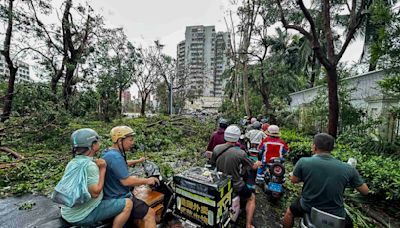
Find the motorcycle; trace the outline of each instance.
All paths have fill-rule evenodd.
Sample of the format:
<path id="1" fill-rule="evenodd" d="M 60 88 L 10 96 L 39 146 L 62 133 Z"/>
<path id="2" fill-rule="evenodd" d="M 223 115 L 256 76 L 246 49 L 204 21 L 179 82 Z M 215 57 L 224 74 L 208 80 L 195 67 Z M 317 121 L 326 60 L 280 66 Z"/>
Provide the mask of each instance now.
<path id="1" fill-rule="evenodd" d="M 271 158 L 267 164 L 267 168 L 264 174 L 264 179 L 260 184 L 265 193 L 269 194 L 275 199 L 279 199 L 282 197 L 283 193 L 283 185 L 285 181 L 285 177 L 284 176 L 285 172 L 285 168 L 283 164 L 283 160 L 280 158 L 275 157 Z"/>
<path id="2" fill-rule="evenodd" d="M 300 222 L 300 227 L 303 228 L 317 228 L 321 227 L 338 228 L 344 228 L 345 226 L 345 218 L 339 217 L 326 212 L 320 210 L 313 207 L 310 214 L 308 214 L 308 213 L 304 215 Z"/>

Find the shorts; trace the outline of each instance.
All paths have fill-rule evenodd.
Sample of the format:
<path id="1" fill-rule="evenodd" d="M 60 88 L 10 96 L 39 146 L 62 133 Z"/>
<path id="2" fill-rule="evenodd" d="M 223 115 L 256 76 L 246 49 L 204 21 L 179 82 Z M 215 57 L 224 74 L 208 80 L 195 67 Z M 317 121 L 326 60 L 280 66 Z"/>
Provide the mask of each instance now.
<path id="1" fill-rule="evenodd" d="M 252 196 L 253 192 L 251 189 L 249 189 L 247 185 L 244 185 L 238 192 L 237 194 L 239 195 L 241 200 L 246 200 L 250 198 Z"/>
<path id="2" fill-rule="evenodd" d="M 297 200 L 290 205 L 290 210 L 294 216 L 295 217 L 303 217 L 304 214 L 309 212 L 302 208 L 301 204 L 300 203 L 300 198 L 297 199 Z M 353 223 L 351 219 L 347 213 L 346 212 L 345 221 L 345 228 L 353 228 Z"/>
<path id="3" fill-rule="evenodd" d="M 125 207 L 126 200 L 124 199 L 109 199 L 107 200 L 102 200 L 100 204 L 85 218 L 79 222 L 71 223 L 72 225 L 81 226 L 86 226 L 94 224 L 97 222 L 102 221 L 113 218 L 122 212 Z"/>
<path id="4" fill-rule="evenodd" d="M 131 224 L 134 224 L 129 222 L 134 222 L 131 220 L 142 219 L 143 219 L 147 213 L 149 209 L 149 206 L 143 201 L 139 199 L 138 199 L 133 195 L 131 195 L 130 198 L 131 199 L 133 203 L 133 207 L 128 221 L 130 225 Z"/>

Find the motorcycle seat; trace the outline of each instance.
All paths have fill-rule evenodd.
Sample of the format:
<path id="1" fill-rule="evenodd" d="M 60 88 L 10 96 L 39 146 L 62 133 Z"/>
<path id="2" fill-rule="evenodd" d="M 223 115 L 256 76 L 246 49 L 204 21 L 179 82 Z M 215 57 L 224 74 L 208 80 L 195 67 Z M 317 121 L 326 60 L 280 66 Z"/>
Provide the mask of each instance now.
<path id="1" fill-rule="evenodd" d="M 163 202 L 164 198 L 164 194 L 157 191 L 155 191 L 149 188 L 148 186 L 143 185 L 141 186 L 135 187 L 133 194 L 135 195 L 135 197 L 143 201 L 150 207 L 154 207 Z"/>

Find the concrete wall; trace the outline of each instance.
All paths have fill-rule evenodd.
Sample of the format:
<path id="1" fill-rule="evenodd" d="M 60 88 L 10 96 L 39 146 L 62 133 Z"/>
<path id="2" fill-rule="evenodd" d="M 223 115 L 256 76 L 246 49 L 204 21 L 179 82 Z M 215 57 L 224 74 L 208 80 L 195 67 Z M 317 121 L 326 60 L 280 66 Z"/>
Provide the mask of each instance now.
<path id="1" fill-rule="evenodd" d="M 381 102 L 382 104 L 383 95 L 380 90 L 377 82 L 381 80 L 385 77 L 384 71 L 376 71 L 367 73 L 344 79 L 343 81 L 345 86 L 350 89 L 354 89 L 350 95 L 350 101 L 354 107 L 363 108 L 368 108 L 369 105 L 373 106 L 373 108 L 378 108 L 380 114 L 382 107 Z M 317 96 L 319 90 L 326 92 L 328 91 L 326 86 L 319 86 L 312 88 L 290 94 L 291 99 L 290 108 L 293 109 L 297 108 L 303 105 L 311 103 Z"/>

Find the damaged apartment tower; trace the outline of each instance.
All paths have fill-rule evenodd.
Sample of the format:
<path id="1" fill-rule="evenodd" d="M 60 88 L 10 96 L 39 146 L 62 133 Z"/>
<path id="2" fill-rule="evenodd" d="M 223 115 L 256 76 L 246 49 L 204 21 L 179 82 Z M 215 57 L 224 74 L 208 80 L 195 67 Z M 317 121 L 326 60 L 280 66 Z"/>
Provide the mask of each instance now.
<path id="1" fill-rule="evenodd" d="M 201 26 L 190 26 L 186 27 L 185 36 L 185 40 L 180 42 L 177 46 L 177 62 L 178 78 L 187 78 L 188 84 L 187 88 L 204 97 L 223 97 L 223 84 L 222 75 L 228 64 L 227 55 L 230 44 L 230 40 L 229 33 L 225 32 L 215 32 L 215 26 Z"/>

